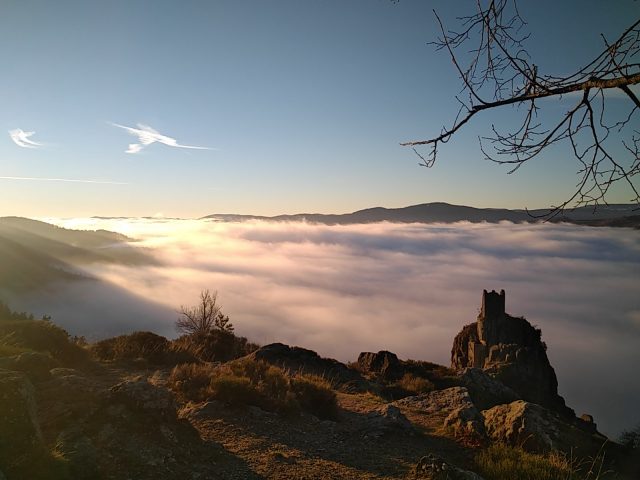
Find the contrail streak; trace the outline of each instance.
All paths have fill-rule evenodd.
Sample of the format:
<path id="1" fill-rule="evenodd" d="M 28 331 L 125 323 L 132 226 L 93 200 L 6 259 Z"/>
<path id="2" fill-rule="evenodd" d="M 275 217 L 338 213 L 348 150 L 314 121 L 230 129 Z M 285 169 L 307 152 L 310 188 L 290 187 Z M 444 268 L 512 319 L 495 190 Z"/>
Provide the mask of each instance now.
<path id="1" fill-rule="evenodd" d="M 63 182 L 78 183 L 98 184 L 121 185 L 128 185 L 128 183 L 121 182 L 89 180 L 77 179 L 54 178 L 32 177 L 26 177 L 4 176 L 0 176 L 0 179 L 7 180 L 35 181 Z"/>

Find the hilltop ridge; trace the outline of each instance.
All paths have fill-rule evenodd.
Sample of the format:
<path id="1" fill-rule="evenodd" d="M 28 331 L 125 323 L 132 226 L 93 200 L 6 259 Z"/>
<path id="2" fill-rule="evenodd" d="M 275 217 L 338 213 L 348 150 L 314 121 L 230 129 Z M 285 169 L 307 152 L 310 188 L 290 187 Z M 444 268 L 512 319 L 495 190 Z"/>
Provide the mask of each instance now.
<path id="1" fill-rule="evenodd" d="M 229 214 L 211 214 L 202 218 L 224 221 L 240 221 L 259 220 L 284 222 L 289 221 L 304 221 L 315 223 L 332 225 L 339 224 L 352 224 L 382 222 L 401 223 L 450 223 L 463 221 L 496 223 L 501 221 L 520 222 L 534 222 L 543 221 L 550 211 L 549 209 L 539 209 L 531 210 L 496 208 L 479 208 L 461 205 L 454 205 L 442 202 L 433 202 L 397 208 L 373 207 L 349 213 L 339 214 L 302 213 L 271 216 Z M 640 228 L 640 212 L 636 204 L 616 204 L 597 207 L 581 207 L 571 210 L 567 210 L 561 214 L 550 219 L 553 222 L 564 222 L 584 225 L 629 227 Z"/>

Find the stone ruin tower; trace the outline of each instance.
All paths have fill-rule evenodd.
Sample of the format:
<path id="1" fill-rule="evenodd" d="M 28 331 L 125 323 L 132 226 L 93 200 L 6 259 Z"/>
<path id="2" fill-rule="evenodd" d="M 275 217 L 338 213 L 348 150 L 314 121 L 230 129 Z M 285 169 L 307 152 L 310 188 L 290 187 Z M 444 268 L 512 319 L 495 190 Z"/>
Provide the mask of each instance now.
<path id="1" fill-rule="evenodd" d="M 488 346 L 498 343 L 500 329 L 500 325 L 504 323 L 505 311 L 505 291 L 501 290 L 499 294 L 494 290 L 490 292 L 483 290 L 481 309 L 476 322 L 478 341 L 469 342 L 469 359 L 472 366 L 476 368 L 483 368 L 489 353 Z"/>
<path id="2" fill-rule="evenodd" d="M 506 297 L 504 289 L 499 292 L 483 290 L 481 308 L 476 322 L 466 325 L 455 338 L 452 350 L 451 365 L 453 369 L 478 368 L 498 379 L 518 393 L 524 399 L 564 413 L 568 410 L 562 398 L 557 393 L 557 378 L 546 354 L 546 346 L 541 339 L 541 331 L 533 326 L 523 317 L 513 317 L 505 312 Z"/>

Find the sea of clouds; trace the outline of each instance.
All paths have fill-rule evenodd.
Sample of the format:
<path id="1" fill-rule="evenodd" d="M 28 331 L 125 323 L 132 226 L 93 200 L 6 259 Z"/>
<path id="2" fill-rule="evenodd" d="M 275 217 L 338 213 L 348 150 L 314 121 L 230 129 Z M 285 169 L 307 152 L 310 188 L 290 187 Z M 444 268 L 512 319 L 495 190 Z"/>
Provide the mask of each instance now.
<path id="1" fill-rule="evenodd" d="M 210 220 L 76 219 L 54 221 L 69 228 L 113 230 L 130 236 L 160 260 L 160 265 L 137 267 L 110 265 L 91 266 L 89 272 L 108 283 L 85 284 L 73 296 L 84 299 L 80 310 L 77 302 L 48 306 L 56 320 L 79 333 L 101 332 L 113 334 L 144 328 L 175 337 L 173 326 L 179 306 L 194 304 L 201 289 L 217 290 L 224 311 L 230 316 L 238 333 L 262 344 L 278 341 L 303 346 L 343 361 L 355 360 L 360 351 L 390 350 L 402 357 L 448 364 L 453 337 L 466 324 L 475 321 L 483 289 L 506 289 L 507 311 L 541 327 L 551 361 L 558 375 L 560 392 L 578 413 L 592 413 L 604 432 L 615 434 L 640 422 L 640 377 L 636 374 L 640 359 L 640 237 L 635 230 L 544 224 L 393 224 L 387 223 L 327 226 L 304 223 L 246 222 L 222 222 Z M 129 294 L 126 300 L 112 298 L 112 290 Z"/>

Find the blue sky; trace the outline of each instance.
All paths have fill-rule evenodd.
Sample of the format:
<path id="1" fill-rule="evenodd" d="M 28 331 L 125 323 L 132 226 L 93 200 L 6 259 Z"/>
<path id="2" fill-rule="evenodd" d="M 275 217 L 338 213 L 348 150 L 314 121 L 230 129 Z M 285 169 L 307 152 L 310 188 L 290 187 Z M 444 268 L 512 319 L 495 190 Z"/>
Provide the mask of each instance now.
<path id="1" fill-rule="evenodd" d="M 491 121 L 512 119 L 511 111 L 479 118 L 443 149 L 434 169 L 420 168 L 413 152 L 398 145 L 402 141 L 427 138 L 453 119 L 459 84 L 448 57 L 427 44 L 437 36 L 432 7 L 452 25 L 470 2 L 357 0 L 349 1 L 108 1 L 5 1 L 0 8 L 0 55 L 2 59 L 0 133 L 15 129 L 36 132 L 28 139 L 44 144 L 37 149 L 19 148 L 7 134 L 0 135 L 0 177 L 53 178 L 114 182 L 92 183 L 0 179 L 0 215 L 48 216 L 155 215 L 194 217 L 214 213 L 344 212 L 374 206 L 395 207 L 439 200 L 476 206 L 543 207 L 563 200 L 575 183 L 575 163 L 559 148 L 513 175 L 481 158 L 477 136 L 487 133 Z M 612 39 L 639 15 L 640 5 L 634 0 L 522 2 L 522 11 L 533 33 L 529 49 L 539 65 L 562 72 L 589 59 L 601 47 L 600 32 Z M 134 127 L 140 122 L 185 145 L 206 146 L 212 150 L 179 149 L 153 142 L 137 154 L 124 153 L 137 138 L 108 122 Z M 609 200 L 625 202 L 631 195 L 616 191 Z M 623 109 L 625 98 L 613 99 Z M 561 109 L 562 104 L 549 104 L 550 109 Z"/>

